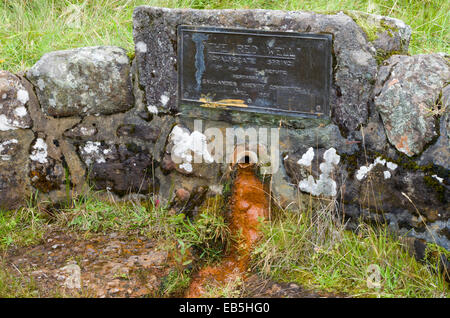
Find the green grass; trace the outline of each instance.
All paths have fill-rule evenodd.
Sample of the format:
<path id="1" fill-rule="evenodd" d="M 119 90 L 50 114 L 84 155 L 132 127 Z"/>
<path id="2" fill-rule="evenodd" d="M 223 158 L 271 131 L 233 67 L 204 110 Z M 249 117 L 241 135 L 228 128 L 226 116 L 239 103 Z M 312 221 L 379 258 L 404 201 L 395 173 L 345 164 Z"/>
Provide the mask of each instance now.
<path id="1" fill-rule="evenodd" d="M 164 297 L 165 296 L 177 296 L 182 297 L 182 293 L 187 287 L 188 289 L 191 279 L 191 272 L 186 269 L 175 269 L 170 271 L 168 275 L 163 279 L 160 290 L 160 296 Z"/>
<path id="2" fill-rule="evenodd" d="M 397 238 L 384 227 L 372 227 L 362 224 L 357 233 L 346 231 L 334 212 L 334 205 L 330 204 L 312 212 L 294 213 L 283 213 L 269 223 L 264 225 L 264 238 L 253 252 L 253 269 L 266 277 L 279 281 L 296 282 L 307 288 L 345 294 L 352 297 L 449 297 L 448 286 L 441 273 L 436 272 L 436 260 L 431 260 L 427 263 L 419 263 L 407 251 Z M 374 282 L 370 265 L 379 270 L 380 286 L 368 285 L 367 281 Z"/>
<path id="3" fill-rule="evenodd" d="M 294 10 L 305 10 L 323 12 L 334 12 L 338 10 L 356 10 L 395 17 L 403 20 L 412 27 L 413 31 L 410 49 L 411 54 L 443 51 L 449 53 L 449 20 L 450 2 L 446 0 L 233 0 L 95 0 L 86 1 L 76 0 L 0 0 L 0 69 L 18 72 L 28 69 L 46 52 L 85 46 L 104 45 L 115 45 L 123 47 L 131 53 L 134 49 L 132 34 L 132 13 L 135 6 L 144 5 L 206 9 L 237 8 L 252 8 Z"/>
<path id="4" fill-rule="evenodd" d="M 38 297 L 39 293 L 34 280 L 29 278 L 26 278 L 19 272 L 13 275 L 8 271 L 3 263 L 0 258 L 0 298 L 25 298 Z"/>
<path id="5" fill-rule="evenodd" d="M 0 251 L 8 249 L 11 245 L 20 246 L 26 246 L 38 243 L 42 240 L 44 234 L 47 229 L 47 219 L 40 213 L 33 209 L 23 208 L 16 211 L 7 211 L 9 212 L 0 211 Z"/>
<path id="6" fill-rule="evenodd" d="M 429 263 L 419 263 L 407 252 L 398 239 L 383 227 L 377 228 L 361 225 L 357 233 L 345 231 L 336 213 L 335 202 L 318 202 L 321 208 L 307 209 L 301 213 L 274 210 L 271 221 L 262 224 L 264 236 L 254 251 L 252 257 L 253 272 L 276 281 L 294 282 L 314 290 L 341 293 L 356 297 L 448 297 L 448 286 L 441 273 L 436 272 L 438 258 L 429 258 Z M 26 246 L 40 243 L 46 231 L 51 228 L 83 234 L 117 232 L 145 235 L 156 240 L 170 251 L 176 266 L 165 279 L 160 291 L 160 296 L 180 295 L 188 285 L 194 269 L 219 260 L 224 254 L 231 240 L 235 239 L 230 232 L 224 215 L 226 204 L 221 197 L 210 198 L 201 207 L 197 216 L 191 219 L 164 206 L 154 203 L 152 199 L 139 203 L 133 202 L 119 203 L 101 201 L 92 193 L 73 202 L 71 207 L 48 213 L 37 207 L 29 207 L 13 212 L 0 213 L 0 246 L 3 252 L 14 246 Z M 0 297 L 37 297 L 34 282 L 0 264 Z M 224 286 L 212 286 L 207 294 L 215 297 L 238 297 L 243 283 L 236 281 Z M 372 288 L 367 285 L 369 265 L 379 267 L 381 288 Z M 448 252 L 432 245 L 429 251 L 430 255 L 440 251 L 448 256 Z"/>
<path id="7" fill-rule="evenodd" d="M 23 247 L 41 243 L 45 233 L 51 229 L 69 231 L 82 235 L 87 239 L 94 233 L 106 234 L 112 232 L 126 233 L 132 236 L 137 234 L 146 236 L 157 241 L 159 247 L 168 250 L 176 265 L 164 280 L 159 296 L 178 296 L 189 285 L 194 260 L 196 260 L 195 267 L 218 261 L 223 255 L 231 238 L 230 231 L 224 217 L 224 200 L 220 196 L 207 199 L 204 204 L 200 207 L 198 215 L 194 218 L 188 218 L 184 215 L 157 203 L 150 197 L 147 201 L 137 202 L 109 202 L 98 198 L 97 193 L 91 192 L 86 195 L 76 199 L 68 207 L 57 209 L 45 207 L 32 206 L 9 212 L 4 211 L 0 212 L 0 252 L 6 253 L 11 247 Z M 2 262 L 2 257 L 0 254 L 0 297 L 37 297 L 35 283 L 19 273 L 13 273 Z"/>
<path id="8" fill-rule="evenodd" d="M 5 251 L 12 246 L 17 247 L 27 246 L 40 243 L 45 233 L 52 228 L 68 230 L 87 236 L 91 233 L 106 233 L 117 232 L 143 235 L 149 238 L 169 242 L 178 249 L 185 252 L 193 248 L 198 254 L 198 258 L 210 261 L 218 260 L 222 255 L 231 236 L 230 231 L 224 217 L 224 202 L 221 196 L 209 198 L 200 208 L 198 215 L 194 218 L 189 218 L 184 215 L 155 202 L 151 196 L 147 201 L 137 202 L 111 202 L 99 199 L 97 193 L 91 192 L 74 200 L 69 207 L 56 209 L 49 207 L 32 206 L 14 211 L 0 211 L 0 250 Z"/>
<path id="9" fill-rule="evenodd" d="M 147 237 L 177 243 L 177 248 L 184 247 L 185 251 L 194 248 L 201 259 L 212 261 L 219 259 L 222 255 L 227 243 L 231 236 L 227 223 L 224 218 L 224 202 L 220 196 L 209 198 L 202 206 L 198 215 L 193 219 L 187 218 L 184 214 L 171 210 L 166 206 L 158 204 L 151 198 L 144 202 L 125 202 L 117 203 L 98 200 L 92 193 L 73 201 L 72 207 L 63 209 L 54 215 L 54 224 L 59 227 L 83 233 L 104 233 L 112 231 L 130 233 L 138 233 Z"/>

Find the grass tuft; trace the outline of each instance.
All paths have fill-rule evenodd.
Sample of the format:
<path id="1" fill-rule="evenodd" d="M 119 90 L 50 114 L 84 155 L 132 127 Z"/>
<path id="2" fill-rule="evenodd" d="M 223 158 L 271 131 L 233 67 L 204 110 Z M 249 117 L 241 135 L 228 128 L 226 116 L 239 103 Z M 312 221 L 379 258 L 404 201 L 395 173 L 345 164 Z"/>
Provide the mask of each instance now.
<path id="1" fill-rule="evenodd" d="M 449 53 L 450 31 L 449 15 L 450 2 L 445 0 L 281 0 L 218 0 L 214 1 L 198 0 L 119 0 L 30 0 L 22 1 L 0 0 L 0 69 L 16 72 L 26 71 L 47 52 L 86 46 L 107 45 L 115 45 L 125 48 L 133 57 L 134 47 L 132 33 L 132 13 L 135 7 L 141 5 L 162 6 L 174 8 L 217 9 L 250 9 L 254 8 L 269 9 L 314 11 L 328 13 L 343 10 L 358 10 L 364 12 L 394 17 L 402 20 L 411 26 L 413 31 L 410 46 L 410 54 L 438 52 L 440 51 Z M 373 38 L 375 34 L 369 34 L 369 38 Z"/>
<path id="2" fill-rule="evenodd" d="M 9 212 L 0 211 L 0 250 L 4 251 L 13 245 L 16 246 L 27 246 L 33 244 L 39 243 L 42 239 L 47 228 L 48 221 L 44 216 L 44 215 L 34 208 L 22 208 L 15 211 L 7 211 Z"/>
<path id="3" fill-rule="evenodd" d="M 0 259 L 0 298 L 24 298 L 39 297 L 39 292 L 36 285 L 35 281 L 31 278 L 25 278 L 17 268 L 16 271 L 18 271 L 17 275 L 11 275 L 10 271 L 6 270 L 6 266 Z"/>
<path id="4" fill-rule="evenodd" d="M 344 225 L 337 216 L 334 202 L 314 211 L 301 213 L 287 212 L 263 226 L 264 238 L 253 252 L 253 269 L 265 277 L 284 282 L 295 282 L 312 289 L 346 294 L 352 297 L 448 297 L 448 285 L 441 274 L 435 272 L 437 265 L 418 263 L 406 250 L 397 238 L 384 227 L 373 227 L 362 223 L 356 233 L 344 230 Z M 379 274 L 377 281 L 377 270 Z"/>

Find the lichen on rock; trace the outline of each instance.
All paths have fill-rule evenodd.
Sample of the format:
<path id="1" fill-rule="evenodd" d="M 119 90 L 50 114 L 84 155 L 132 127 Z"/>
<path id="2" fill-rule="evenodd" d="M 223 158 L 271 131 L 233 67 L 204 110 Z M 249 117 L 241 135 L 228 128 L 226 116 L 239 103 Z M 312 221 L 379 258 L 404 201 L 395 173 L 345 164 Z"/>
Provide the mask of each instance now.
<path id="1" fill-rule="evenodd" d="M 353 18 L 358 25 L 363 29 L 366 34 L 368 39 L 373 45 L 377 52 L 387 54 L 391 52 L 395 52 L 398 54 L 407 54 L 412 31 L 411 27 L 407 25 L 401 20 L 385 16 L 375 15 L 377 14 L 371 14 L 359 11 L 350 10 L 345 12 L 346 14 Z"/>
<path id="2" fill-rule="evenodd" d="M 305 192 L 310 193 L 315 196 L 323 195 L 326 196 L 336 196 L 337 192 L 337 185 L 332 175 L 335 168 L 339 163 L 340 159 L 340 156 L 336 154 L 336 150 L 334 148 L 330 148 L 324 152 L 323 157 L 324 161 L 320 165 L 320 169 L 321 173 L 317 182 L 312 175 L 309 175 L 307 179 L 301 180 L 299 183 L 299 189 Z"/>
<path id="3" fill-rule="evenodd" d="M 29 92 L 23 85 L 18 77 L 6 71 L 0 71 L 0 131 L 5 131 L 23 128 L 30 128 L 32 124 L 31 118 L 27 110 L 26 106 L 29 100 Z"/>
<path id="4" fill-rule="evenodd" d="M 376 96 L 374 100 L 376 108 L 381 116 L 388 139 L 397 150 L 409 156 L 413 156 L 421 153 L 429 142 L 437 136 L 435 116 L 431 113 L 445 83 L 450 81 L 450 67 L 447 61 L 438 54 L 430 55 L 402 56 L 392 56 L 380 70 L 375 92 Z"/>
<path id="5" fill-rule="evenodd" d="M 45 113 L 52 116 L 59 117 L 89 114 L 110 114 L 127 110 L 132 107 L 133 103 L 132 87 L 130 73 L 130 62 L 125 50 L 119 47 L 105 46 L 98 46 L 51 52 L 44 55 L 26 74 L 27 78 L 35 85 L 39 101 Z"/>
<path id="6" fill-rule="evenodd" d="M 30 160 L 30 169 L 29 176 L 32 185 L 41 192 L 48 193 L 53 190 L 59 190 L 64 182 L 64 169 L 61 161 L 51 158 L 48 154 L 48 146 L 42 134 L 34 140 L 31 146 L 31 152 L 29 156 Z"/>
<path id="7" fill-rule="evenodd" d="M 96 189 L 105 189 L 113 192 L 119 195 L 124 195 L 130 193 L 136 193 L 145 194 L 156 190 L 159 182 L 153 174 L 154 170 L 158 165 L 147 151 L 137 145 L 132 143 L 126 144 L 117 144 L 111 141 L 87 141 L 79 146 L 79 153 L 88 170 L 89 179 L 94 185 Z"/>
<path id="8" fill-rule="evenodd" d="M 389 170 L 386 170 L 382 171 L 385 179 L 389 179 L 391 176 L 391 172 L 389 171 L 393 171 L 398 167 L 395 163 L 387 161 L 386 160 L 381 158 L 382 157 L 378 157 L 374 160 L 375 161 L 367 166 L 364 165 L 359 168 L 355 175 L 356 179 L 360 181 L 367 177 L 370 172 L 378 165 L 382 166 L 382 167 L 386 165 L 386 166 Z"/>
<path id="9" fill-rule="evenodd" d="M 178 167 L 188 173 L 192 173 L 193 170 L 192 163 L 200 163 L 204 161 L 211 164 L 214 160 L 207 148 L 207 140 L 205 135 L 198 131 L 193 131 L 191 134 L 187 129 L 177 125 L 172 130 L 170 137 L 170 141 L 172 144 L 171 153 L 173 161 L 178 164 Z M 195 161 L 195 157 L 201 157 Z"/>

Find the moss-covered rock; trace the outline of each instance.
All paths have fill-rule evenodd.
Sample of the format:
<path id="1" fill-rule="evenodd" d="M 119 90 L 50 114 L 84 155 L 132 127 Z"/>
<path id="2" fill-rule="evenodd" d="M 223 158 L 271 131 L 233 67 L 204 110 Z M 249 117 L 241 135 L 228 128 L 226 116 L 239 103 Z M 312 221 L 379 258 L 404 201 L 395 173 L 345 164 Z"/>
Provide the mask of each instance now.
<path id="1" fill-rule="evenodd" d="M 346 14 L 353 18 L 356 23 L 363 29 L 368 39 L 373 45 L 377 52 L 377 56 L 383 56 L 388 57 L 396 52 L 399 54 L 407 54 L 412 30 L 410 26 L 406 25 L 403 21 L 393 18 L 357 11 L 348 10 L 350 11 L 345 11 Z"/>

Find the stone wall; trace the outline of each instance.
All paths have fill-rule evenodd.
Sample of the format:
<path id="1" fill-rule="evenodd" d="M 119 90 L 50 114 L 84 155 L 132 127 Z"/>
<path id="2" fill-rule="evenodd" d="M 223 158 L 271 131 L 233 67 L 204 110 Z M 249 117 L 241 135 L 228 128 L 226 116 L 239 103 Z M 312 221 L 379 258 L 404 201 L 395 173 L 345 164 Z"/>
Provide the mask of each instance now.
<path id="1" fill-rule="evenodd" d="M 300 204 L 311 195 L 336 198 L 351 229 L 361 220 L 386 223 L 395 230 L 450 248 L 448 196 L 449 192 L 449 159 L 450 142 L 448 133 L 450 90 L 448 84 L 450 77 L 449 57 L 442 54 L 407 56 L 411 28 L 399 20 L 353 12 L 324 15 L 314 13 L 256 10 L 190 10 L 137 7 L 133 17 L 136 55 L 132 62 L 123 49 L 115 47 L 93 47 L 46 53 L 27 73 L 15 75 L 0 71 L 0 208 L 9 210 L 23 205 L 32 194 L 38 193 L 39 200 L 56 202 L 66 200 L 68 188 L 73 196 L 82 193 L 91 185 L 121 199 L 155 192 L 163 202 L 174 194 L 176 203 L 191 209 L 208 195 L 224 194 L 230 181 L 230 164 L 207 158 L 208 151 L 191 147 L 189 142 L 196 140 L 210 141 L 203 132 L 211 128 L 226 133 L 229 128 L 276 128 L 281 142 L 278 155 L 279 167 L 276 173 L 265 178 L 274 201 L 285 207 Z M 330 118 L 313 119 L 284 117 L 207 108 L 180 108 L 177 102 L 177 26 L 182 24 L 245 28 L 277 31 L 325 33 L 333 35 L 333 74 Z M 358 22 L 376 27 L 378 38 L 370 40 Z M 193 163 L 186 154 L 192 150 L 205 158 L 205 163 Z M 195 119 L 202 119 L 201 132 L 194 129 Z M 268 144 L 253 144 L 254 150 L 270 148 Z"/>

